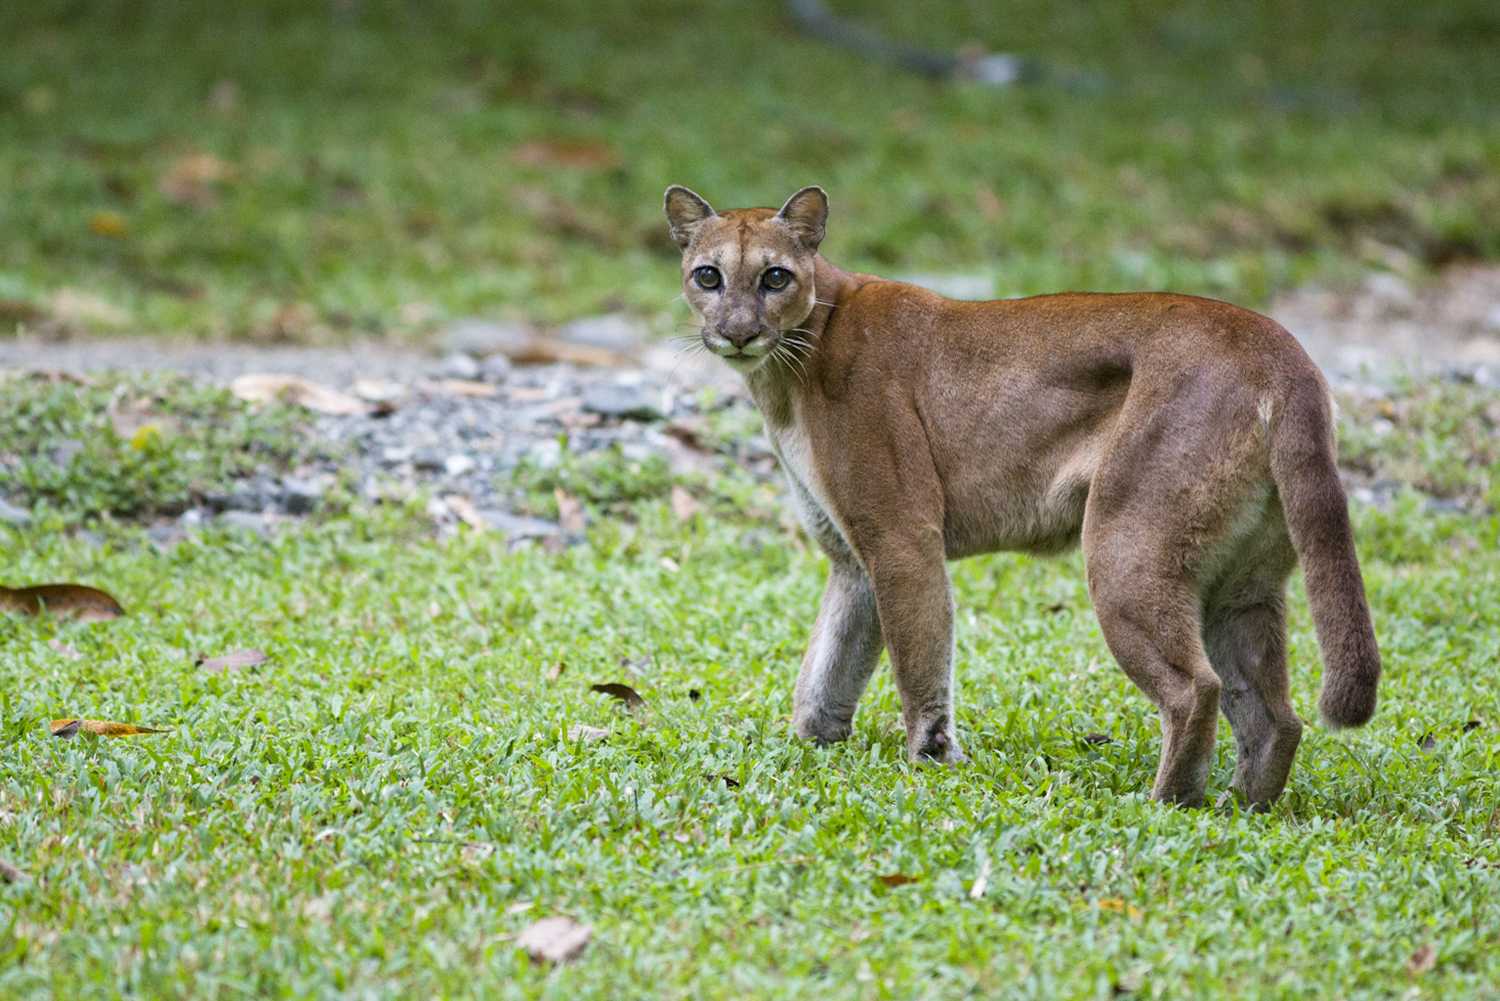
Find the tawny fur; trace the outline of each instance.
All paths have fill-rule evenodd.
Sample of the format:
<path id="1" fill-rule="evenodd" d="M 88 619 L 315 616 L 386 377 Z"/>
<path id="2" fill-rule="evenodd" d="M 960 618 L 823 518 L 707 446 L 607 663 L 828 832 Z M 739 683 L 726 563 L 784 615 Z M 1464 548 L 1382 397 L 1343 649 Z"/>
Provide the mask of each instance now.
<path id="1" fill-rule="evenodd" d="M 840 270 L 816 253 L 826 225 L 827 199 L 819 188 L 802 189 L 781 208 L 718 212 L 684 187 L 665 195 L 671 233 L 682 249 L 685 296 L 703 322 L 703 342 L 743 373 L 785 470 L 799 517 L 832 562 L 828 584 L 796 687 L 793 728 L 801 737 L 832 742 L 849 736 L 855 706 L 884 648 L 890 654 L 911 756 L 953 762 L 963 757 L 954 727 L 953 604 L 945 561 L 997 549 L 1052 553 L 1082 542 L 1093 604 L 1111 653 L 1162 713 L 1163 747 L 1152 796 L 1186 805 L 1202 801 L 1221 707 L 1238 747 L 1233 787 L 1250 805 L 1265 806 L 1284 789 L 1303 727 L 1288 698 L 1284 604 L 1287 577 L 1300 559 L 1325 664 L 1322 713 L 1330 725 L 1360 725 L 1373 714 L 1380 663 L 1335 460 L 1330 397 L 1321 374 L 1288 331 L 1264 316 L 1219 301 L 1174 294 L 1067 294 L 988 302 L 955 302 L 915 286 Z M 791 273 L 785 289 L 767 288 L 770 267 Z"/>

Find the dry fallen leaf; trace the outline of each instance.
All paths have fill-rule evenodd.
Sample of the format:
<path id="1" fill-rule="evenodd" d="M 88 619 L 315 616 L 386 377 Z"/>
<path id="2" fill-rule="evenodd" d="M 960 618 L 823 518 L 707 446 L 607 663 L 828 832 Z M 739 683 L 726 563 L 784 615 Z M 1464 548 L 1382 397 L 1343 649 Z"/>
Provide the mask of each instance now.
<path id="1" fill-rule="evenodd" d="M 582 724 L 575 724 L 568 729 L 567 736 L 570 741 L 577 742 L 591 743 L 606 739 L 609 735 L 609 730 Z"/>
<path id="2" fill-rule="evenodd" d="M 549 668 L 546 673 L 546 679 L 550 682 L 558 680 L 566 669 L 566 664 L 562 661 L 558 661 Z"/>
<path id="3" fill-rule="evenodd" d="M 447 495 L 442 498 L 442 502 L 450 512 L 465 524 L 474 529 L 483 531 L 489 527 L 484 517 L 469 498 L 459 495 Z"/>
<path id="4" fill-rule="evenodd" d="M 125 614 L 123 607 L 110 595 L 99 589 L 71 583 L 63 583 L 17 588 L 0 587 L 0 610 L 29 615 L 41 614 L 44 610 L 55 617 L 75 619 L 82 622 L 107 621 Z"/>
<path id="5" fill-rule="evenodd" d="M 1100 745 L 1114 743 L 1113 738 L 1104 733 L 1089 733 L 1082 738 L 1085 743 L 1091 745 Z"/>
<path id="6" fill-rule="evenodd" d="M 585 948 L 592 934 L 591 926 L 580 924 L 567 917 L 550 917 L 539 920 L 528 927 L 519 935 L 518 943 L 535 962 L 563 963 L 577 958 Z"/>
<path id="7" fill-rule="evenodd" d="M 262 373 L 243 375 L 233 380 L 229 389 L 240 400 L 253 403 L 280 402 L 299 405 L 317 412 L 332 415 L 362 415 L 370 412 L 370 405 L 355 397 L 295 375 L 285 374 Z"/>
<path id="8" fill-rule="evenodd" d="M 53 651 L 66 658 L 72 660 L 80 659 L 82 655 L 78 650 L 58 639 L 53 639 L 48 641 L 48 645 Z"/>
<path id="9" fill-rule="evenodd" d="M 64 287 L 55 292 L 49 300 L 49 311 L 54 320 L 66 327 L 102 327 L 115 328 L 127 325 L 131 320 L 130 314 L 98 296 L 88 292 Z"/>
<path id="10" fill-rule="evenodd" d="M 512 150 L 512 159 L 516 162 L 528 166 L 549 167 L 558 166 L 582 169 L 602 169 L 618 165 L 620 159 L 613 149 L 601 142 L 589 140 L 539 139 L 522 143 Z"/>
<path id="11" fill-rule="evenodd" d="M 494 385 L 480 381 L 455 378 L 444 378 L 422 382 L 420 388 L 429 392 L 474 398 L 493 398 L 499 394 L 499 389 Z"/>
<path id="12" fill-rule="evenodd" d="M 533 336 L 502 346 L 500 352 L 516 365 L 541 365 L 562 363 L 589 366 L 611 367 L 625 364 L 627 359 L 619 353 L 595 346 L 575 344 L 551 337 Z"/>
<path id="13" fill-rule="evenodd" d="M 122 238 L 128 234 L 128 223 L 125 217 L 118 212 L 106 210 L 93 213 L 88 222 L 88 227 L 95 235 L 113 238 Z"/>
<path id="14" fill-rule="evenodd" d="M 1096 906 L 1101 910 L 1124 914 L 1132 921 L 1139 921 L 1144 917 L 1143 912 L 1137 907 L 1118 898 L 1106 898 L 1096 901 Z"/>
<path id="15" fill-rule="evenodd" d="M 407 394 L 407 388 L 402 383 L 385 379 L 361 378 L 354 381 L 351 388 L 355 396 L 369 403 L 382 406 L 392 411 Z"/>
<path id="16" fill-rule="evenodd" d="M 232 179 L 235 172 L 233 166 L 210 153 L 195 153 L 180 157 L 163 173 L 158 183 L 158 191 L 170 201 L 199 208 L 210 206 L 217 200 L 217 186 Z"/>
<path id="17" fill-rule="evenodd" d="M 982 898 L 986 893 L 992 869 L 992 864 L 989 858 L 986 856 L 981 858 L 978 872 L 969 892 L 970 899 L 977 900 Z"/>
<path id="18" fill-rule="evenodd" d="M 0 879 L 7 883 L 17 884 L 27 881 L 27 875 L 20 869 L 4 859 L 0 859 Z"/>
<path id="19" fill-rule="evenodd" d="M 559 524 L 566 535 L 575 536 L 583 535 L 586 530 L 586 521 L 582 505 L 580 501 L 560 488 L 555 488 L 554 494 L 559 514 Z"/>
<path id="20" fill-rule="evenodd" d="M 1437 957 L 1436 951 L 1430 943 L 1421 946 L 1412 953 L 1408 960 L 1407 969 L 1412 975 L 1419 975 L 1433 969 L 1436 963 Z"/>
<path id="21" fill-rule="evenodd" d="M 609 695 L 624 702 L 627 708 L 632 711 L 644 704 L 645 700 L 630 686 L 619 683 L 600 683 L 591 685 L 591 691 Z"/>
<path id="22" fill-rule="evenodd" d="M 679 485 L 674 485 L 671 490 L 670 497 L 670 503 L 673 511 L 678 520 L 684 522 L 692 520 L 701 510 L 701 505 L 688 491 Z"/>
<path id="23" fill-rule="evenodd" d="M 165 730 L 125 723 L 75 718 L 52 719 L 50 726 L 51 735 L 65 739 L 71 738 L 81 732 L 99 736 L 115 737 L 166 732 Z"/>
<path id="24" fill-rule="evenodd" d="M 890 874 L 880 875 L 876 877 L 877 881 L 888 887 L 897 887 L 917 882 L 919 877 L 909 875 L 902 873 L 894 873 Z"/>
<path id="25" fill-rule="evenodd" d="M 267 654 L 257 649 L 250 648 L 238 650 L 212 657 L 199 656 L 195 664 L 212 673 L 221 673 L 229 671 L 238 671 L 265 663 L 269 659 Z"/>

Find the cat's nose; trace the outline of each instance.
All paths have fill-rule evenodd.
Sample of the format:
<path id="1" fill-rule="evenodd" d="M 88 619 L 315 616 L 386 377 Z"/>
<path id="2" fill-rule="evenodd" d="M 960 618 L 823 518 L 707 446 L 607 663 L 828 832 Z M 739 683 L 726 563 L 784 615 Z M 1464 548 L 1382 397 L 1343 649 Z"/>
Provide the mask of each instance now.
<path id="1" fill-rule="evenodd" d="M 720 330 L 721 335 L 736 348 L 742 350 L 757 339 L 760 335 L 760 330 Z"/>

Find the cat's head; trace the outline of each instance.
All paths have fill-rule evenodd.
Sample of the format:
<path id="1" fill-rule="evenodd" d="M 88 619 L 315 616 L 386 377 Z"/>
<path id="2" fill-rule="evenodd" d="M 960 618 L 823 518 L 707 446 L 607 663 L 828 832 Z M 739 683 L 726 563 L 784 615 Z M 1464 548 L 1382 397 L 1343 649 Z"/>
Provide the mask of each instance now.
<path id="1" fill-rule="evenodd" d="M 824 236 L 829 204 L 823 190 L 816 186 L 801 188 L 778 210 L 763 208 L 716 212 L 709 203 L 688 188 L 674 185 L 665 192 L 664 206 L 672 237 L 682 249 L 682 273 L 686 300 L 700 320 L 703 344 L 744 374 L 759 368 L 807 319 L 815 307 L 814 269 L 818 247 Z"/>

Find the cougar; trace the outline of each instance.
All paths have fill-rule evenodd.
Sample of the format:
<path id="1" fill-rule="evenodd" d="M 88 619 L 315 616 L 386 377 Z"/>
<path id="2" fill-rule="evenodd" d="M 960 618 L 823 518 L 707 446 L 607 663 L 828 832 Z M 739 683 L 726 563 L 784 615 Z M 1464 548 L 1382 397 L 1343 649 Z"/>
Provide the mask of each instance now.
<path id="1" fill-rule="evenodd" d="M 1185 805 L 1203 801 L 1221 708 L 1236 739 L 1233 789 L 1250 806 L 1265 807 L 1283 791 L 1303 730 L 1287 689 L 1285 591 L 1290 572 L 1300 562 L 1325 667 L 1319 708 L 1330 726 L 1362 725 L 1374 712 L 1380 661 L 1335 458 L 1332 400 L 1321 373 L 1289 332 L 1268 317 L 1220 301 L 1177 294 L 1061 294 L 985 302 L 953 301 L 914 285 L 841 270 L 819 254 L 828 216 L 827 195 L 818 187 L 801 188 L 780 207 L 717 211 L 690 189 L 673 185 L 664 195 L 670 234 L 681 249 L 684 296 L 701 323 L 702 344 L 742 374 L 763 419 L 801 522 L 830 560 L 826 588 L 795 687 L 793 729 L 801 737 L 829 743 L 849 737 L 856 705 L 883 651 L 888 650 L 911 758 L 963 761 L 954 720 L 954 603 L 946 561 L 1000 550 L 1052 554 L 1082 542 L 1090 598 L 1109 651 L 1160 712 L 1163 742 L 1152 798 Z"/>

